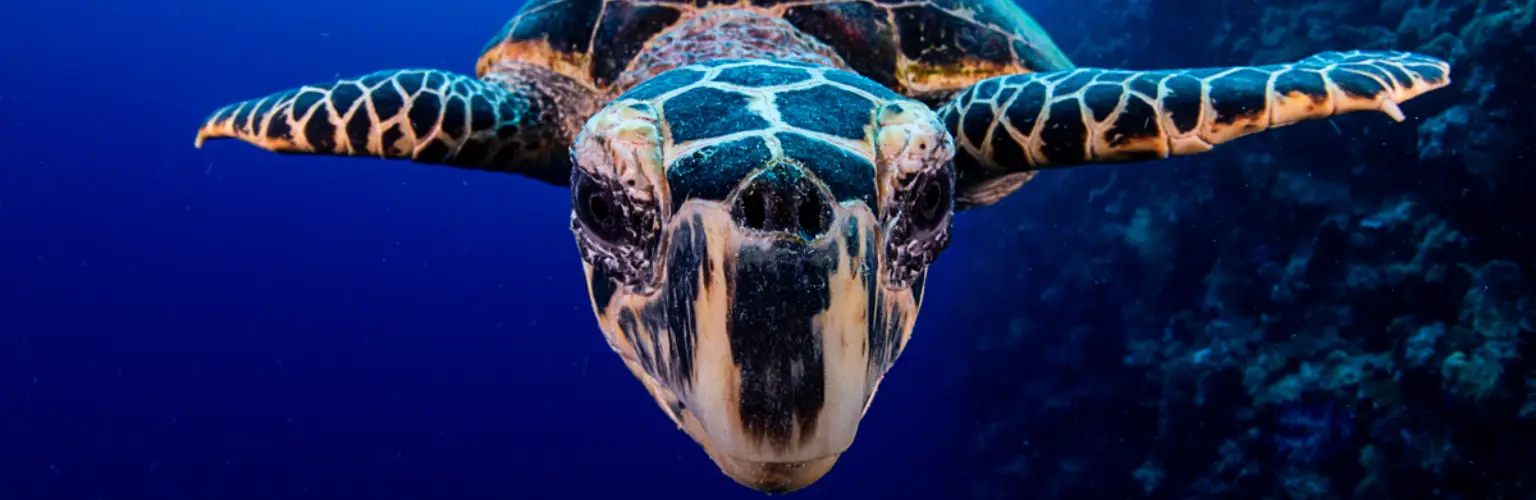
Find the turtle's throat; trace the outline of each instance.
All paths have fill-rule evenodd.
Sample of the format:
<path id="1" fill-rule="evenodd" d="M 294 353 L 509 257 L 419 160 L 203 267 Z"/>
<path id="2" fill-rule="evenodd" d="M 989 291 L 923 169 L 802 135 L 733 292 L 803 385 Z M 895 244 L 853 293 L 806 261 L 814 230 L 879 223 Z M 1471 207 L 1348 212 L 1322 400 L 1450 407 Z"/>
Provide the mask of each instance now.
<path id="1" fill-rule="evenodd" d="M 685 21 L 658 36 L 635 60 L 629 70 L 622 74 L 613 90 L 616 95 L 663 72 L 685 65 L 721 59 L 767 59 L 797 61 L 847 70 L 848 66 L 832 48 L 799 30 L 780 17 L 747 9 L 732 9 L 706 12 Z"/>

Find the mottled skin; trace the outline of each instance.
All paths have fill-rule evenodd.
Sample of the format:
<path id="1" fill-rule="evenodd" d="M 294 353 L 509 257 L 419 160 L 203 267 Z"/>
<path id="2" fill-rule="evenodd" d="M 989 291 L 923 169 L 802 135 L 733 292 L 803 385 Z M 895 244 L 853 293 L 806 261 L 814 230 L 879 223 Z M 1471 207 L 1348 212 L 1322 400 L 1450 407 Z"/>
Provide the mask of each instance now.
<path id="1" fill-rule="evenodd" d="M 524 175 L 572 190 L 572 221 L 598 325 L 611 346 L 671 418 L 734 480 L 761 491 L 780 492 L 803 488 L 823 476 L 848 447 L 883 377 L 908 343 L 922 300 L 927 268 L 946 247 L 955 211 L 989 204 L 1017 190 L 1041 168 L 1137 161 L 1195 154 L 1252 132 L 1356 110 L 1379 110 L 1400 121 L 1398 103 L 1449 84 L 1447 63 L 1424 56 L 1392 52 L 1324 53 L 1289 65 L 1150 71 L 1075 68 L 1025 13 L 1008 0 L 937 0 L 925 2 L 827 1 L 534 0 L 487 45 L 471 77 L 438 70 L 393 70 L 290 90 L 224 107 L 208 117 L 196 139 L 235 138 L 278 153 L 368 156 Z"/>

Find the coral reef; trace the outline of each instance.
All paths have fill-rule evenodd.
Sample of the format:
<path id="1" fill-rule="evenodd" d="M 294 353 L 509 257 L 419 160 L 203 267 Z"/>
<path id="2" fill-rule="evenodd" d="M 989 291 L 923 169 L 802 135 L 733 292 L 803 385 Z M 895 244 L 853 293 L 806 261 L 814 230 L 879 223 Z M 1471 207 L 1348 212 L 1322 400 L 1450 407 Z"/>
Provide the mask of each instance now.
<path id="1" fill-rule="evenodd" d="M 1287 0 L 1258 3 L 1229 0 L 1099 0 L 1051 12 L 1074 22 L 1038 16 L 1079 65 L 1149 68 L 1281 63 L 1326 50 L 1373 49 L 1413 50 L 1452 60 L 1454 86 L 1411 103 L 1408 123 L 1384 124 L 1380 116 L 1356 115 L 1259 134 L 1201 156 L 1142 166 L 1089 167 L 1045 173 L 995 209 L 970 214 L 995 245 L 978 250 L 964 272 L 996 287 L 962 312 L 979 333 L 969 380 L 977 426 L 970 454 L 974 498 L 1527 498 L 1536 480 L 1536 411 L 1536 350 L 1529 338 L 1536 329 L 1536 222 L 1526 201 L 1535 199 L 1536 122 L 1522 119 L 1536 87 L 1536 0 Z"/>

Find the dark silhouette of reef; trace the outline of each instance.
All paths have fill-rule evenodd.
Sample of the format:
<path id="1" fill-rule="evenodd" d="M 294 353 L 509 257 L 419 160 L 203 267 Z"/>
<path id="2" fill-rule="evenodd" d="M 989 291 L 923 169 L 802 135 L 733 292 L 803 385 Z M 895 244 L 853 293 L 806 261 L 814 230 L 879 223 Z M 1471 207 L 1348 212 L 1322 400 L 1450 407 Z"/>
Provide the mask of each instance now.
<path id="1" fill-rule="evenodd" d="M 1279 63 L 1327 50 L 1372 49 L 1410 50 L 1451 60 L 1453 85 L 1404 105 L 1409 121 L 1396 124 L 1380 114 L 1359 113 L 1254 135 L 1188 160 L 1046 172 L 997 208 L 971 214 L 989 238 L 963 271 L 980 288 L 961 314 L 977 334 L 963 380 L 974 416 L 967 453 L 971 498 L 1240 498 L 1249 499 L 1417 498 L 1530 499 L 1536 484 L 1536 258 L 1536 32 L 1536 0 L 1099 0 L 1078 6 L 1080 26 L 1046 26 L 1079 65 L 1150 68 Z"/>

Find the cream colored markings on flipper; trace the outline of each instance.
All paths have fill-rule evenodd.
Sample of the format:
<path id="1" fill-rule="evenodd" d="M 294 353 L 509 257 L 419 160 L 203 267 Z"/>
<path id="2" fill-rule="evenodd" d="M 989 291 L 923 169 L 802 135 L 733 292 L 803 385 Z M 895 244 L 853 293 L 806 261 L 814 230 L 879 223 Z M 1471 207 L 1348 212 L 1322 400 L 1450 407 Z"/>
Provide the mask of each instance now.
<path id="1" fill-rule="evenodd" d="M 847 245 L 863 247 L 866 234 L 876 230 L 876 219 L 868 209 L 858 204 L 844 205 L 844 212 L 835 215 L 835 222 L 826 234 L 836 241 L 837 269 L 829 276 L 828 285 L 832 301 L 826 310 L 812 318 L 813 329 L 821 333 L 820 339 L 825 383 L 824 402 L 815 428 L 828 448 L 819 451 L 826 454 L 841 453 L 843 444 L 852 443 L 870 386 L 868 367 L 869 291 L 866 276 L 878 270 L 864 269 L 865 249 L 861 248 L 857 258 L 850 257 Z M 857 241 L 847 241 L 847 224 L 851 214 L 858 222 Z"/>
<path id="2" fill-rule="evenodd" d="M 1026 153 L 1026 157 L 1038 162 L 1033 165 L 1039 165 L 1038 160 L 1046 157 L 1043 152 L 1044 143 L 1043 132 L 1050 123 L 1049 109 L 1056 98 L 1056 90 L 1058 83 L 1070 79 L 1086 69 L 1077 68 L 1072 70 L 1066 75 L 1053 81 L 1043 78 L 1034 78 L 1033 81 L 1037 81 L 1044 86 L 1044 94 L 1029 137 L 1029 141 L 1022 145 Z"/>
<path id="3" fill-rule="evenodd" d="M 1153 112 L 1145 120 L 1155 123 L 1144 123 L 1143 126 L 1157 126 L 1157 135 L 1128 139 L 1108 137 L 1103 131 L 1095 135 L 1097 141 L 1102 141 L 1107 151 L 1125 156 L 1134 152 L 1154 152 L 1157 158 L 1166 158 L 1173 154 L 1168 136 L 1168 130 L 1162 127 L 1163 121 L 1157 116 L 1158 102 L 1155 96 L 1149 96 L 1134 89 L 1132 83 L 1147 73 L 1140 71 L 1133 71 L 1119 84 L 1123 91 L 1122 100 L 1111 116 L 1105 120 L 1106 127 L 1112 129 L 1128 109 L 1132 99 L 1138 99 Z M 1114 145 L 1115 139 L 1123 139 L 1119 146 Z"/>
<path id="4" fill-rule="evenodd" d="M 993 97 L 992 112 L 993 120 L 1020 148 L 1024 155 L 1025 166 L 1038 165 L 1038 129 L 1044 121 L 1045 106 L 1038 110 L 1030 130 L 1022 133 L 1007 114 L 1012 105 L 1025 94 L 1024 89 L 1038 79 L 1027 73 L 1021 81 L 1010 82 L 1010 78 L 998 77 L 999 89 Z M 958 136 L 953 137 L 957 147 L 965 149 L 983 168 L 995 172 L 1011 172 L 1021 167 L 994 164 L 993 146 L 998 127 L 990 127 L 983 144 L 975 144 L 964 132 L 962 126 Z M 1016 173 L 1006 175 L 1010 180 L 997 184 L 998 195 L 993 200 L 1000 198 L 1032 178 L 1033 174 L 1024 175 L 1021 180 Z M 962 108 L 957 100 L 947 104 L 957 116 L 958 123 L 962 123 L 971 106 L 978 105 L 978 101 L 973 100 Z M 983 196 L 984 185 L 990 185 L 1001 181 L 1001 177 L 985 181 L 982 185 L 973 186 L 965 195 L 971 197 Z M 1002 94 L 1005 89 L 1012 91 L 1007 101 L 996 101 L 997 96 Z"/>
<path id="5" fill-rule="evenodd" d="M 1320 72 L 1314 69 L 1301 68 L 1294 64 L 1289 64 L 1286 71 L 1277 71 L 1272 74 L 1269 93 L 1271 112 L 1270 122 L 1272 127 L 1281 127 L 1309 119 L 1318 116 L 1327 116 L 1333 114 L 1333 100 L 1330 95 L 1315 97 L 1298 90 L 1292 90 L 1286 93 L 1282 94 L 1274 90 L 1274 81 L 1287 72 L 1292 72 L 1311 75 L 1322 79 L 1327 77 Z M 1319 106 L 1328 106 L 1327 111 L 1320 111 Z"/>
<path id="6" fill-rule="evenodd" d="M 1169 87 L 1168 82 L 1177 76 L 1181 76 L 1183 72 L 1170 72 L 1162 76 L 1158 83 L 1159 99 L 1153 103 L 1161 122 L 1162 128 L 1169 141 L 1169 151 L 1176 155 L 1190 155 L 1210 151 L 1215 146 L 1206 141 L 1200 133 L 1201 126 L 1197 126 L 1186 132 L 1181 131 L 1175 124 L 1172 111 L 1164 109 L 1163 105 L 1168 97 L 1174 93 L 1173 89 Z M 1203 124 L 1208 118 L 1206 107 L 1208 96 L 1204 94 L 1206 85 L 1201 84 L 1201 90 L 1202 94 L 1199 98 L 1202 104 L 1198 106 L 1199 114 L 1195 120 L 1197 124 Z"/>

